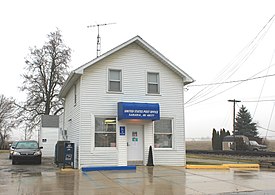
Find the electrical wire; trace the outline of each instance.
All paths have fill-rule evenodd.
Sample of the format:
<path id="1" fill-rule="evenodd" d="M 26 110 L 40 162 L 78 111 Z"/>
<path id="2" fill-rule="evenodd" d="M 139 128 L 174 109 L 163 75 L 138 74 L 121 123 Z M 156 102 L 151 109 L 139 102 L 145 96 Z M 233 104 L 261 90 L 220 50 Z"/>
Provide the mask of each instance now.
<path id="1" fill-rule="evenodd" d="M 275 106 L 275 102 L 273 103 L 273 107 L 271 113 L 271 114 L 267 128 L 268 129 L 269 129 L 271 121 L 273 114 L 273 113 Z M 268 131 L 266 131 L 266 136 L 264 137 L 267 137 Z"/>
<path id="2" fill-rule="evenodd" d="M 245 103 L 254 102 L 275 102 L 275 99 L 271 100 L 273 99 L 269 100 L 245 100 L 243 101 L 242 99 L 242 102 L 247 102 Z"/>
<path id="3" fill-rule="evenodd" d="M 269 30 L 272 25 L 272 21 L 275 16 L 274 14 L 258 33 L 247 46 L 245 46 L 233 60 L 233 62 L 228 64 L 228 65 L 222 72 L 218 77 L 224 78 L 225 74 L 224 76 L 223 73 L 226 73 L 227 69 L 229 69 L 232 63 L 233 64 L 238 60 L 236 59 L 242 58 L 242 60 L 246 61 L 247 59 L 253 52 L 256 48 L 258 44 L 259 41 L 256 40 L 262 40 L 265 36 Z M 232 68 L 231 68 L 233 72 L 227 79 L 228 79 L 236 72 L 236 68 L 239 66 L 237 65 Z M 247 48 L 248 49 L 249 48 L 252 47 L 251 51 L 247 52 L 245 52 Z M 261 33 L 265 30 L 266 31 L 262 34 Z M 245 53 L 243 57 L 242 53 Z M 264 29 L 266 29 L 267 26 L 267 30 Z M 267 25 L 270 24 L 269 26 Z M 254 42 L 254 46 L 253 44 Z"/>
<path id="4" fill-rule="evenodd" d="M 237 58 L 241 58 L 239 63 L 231 68 L 233 70 L 229 70 L 229 74 L 231 74 L 228 76 L 221 74 L 220 77 L 226 77 L 226 80 L 230 78 L 240 67 L 250 56 L 255 50 L 258 43 L 256 42 L 257 38 L 263 30 L 267 25 L 264 26 L 264 27 L 250 43 L 248 47 L 246 47 L 247 49 L 249 51 L 242 55 L 243 54 L 239 54 L 237 57 Z M 193 102 L 202 97 L 204 97 L 209 94 L 216 90 L 216 89 L 221 86 L 219 85 L 215 88 L 211 89 L 211 88 L 207 91 L 207 87 L 198 92 L 195 96 L 197 95 L 197 98 L 194 99 Z M 264 36 L 265 36 L 271 25 L 270 25 L 268 29 L 264 34 L 260 36 L 259 40 L 262 40 Z M 256 43 L 252 46 L 252 50 L 249 50 L 249 48 L 255 41 Z M 224 74 L 226 71 L 227 70 L 224 70 Z M 205 93 L 203 93 L 201 92 L 206 91 Z M 274 17 L 273 15 L 272 19 Z M 245 49 L 241 50 L 244 51 L 244 50 Z M 230 72 L 233 71 L 232 73 Z M 201 94 L 199 95 L 200 92 Z M 187 102 L 188 104 L 188 101 Z"/>
<path id="5" fill-rule="evenodd" d="M 263 90 L 266 82 L 267 77 L 265 77 L 261 90 L 259 95 L 258 99 L 259 101 L 262 95 Z M 274 50 L 270 61 L 269 66 L 267 70 L 266 75 L 268 75 L 270 69 L 273 59 L 275 52 L 275 50 Z M 254 113 L 252 118 L 254 118 L 255 115 L 258 107 L 258 103 L 257 103 L 255 108 Z"/>
<path id="6" fill-rule="evenodd" d="M 241 81 L 236 84 L 222 91 L 211 96 L 207 98 L 205 98 L 201 100 L 194 103 L 189 103 L 189 106 L 188 104 L 185 106 L 186 108 L 192 106 L 194 106 L 195 105 L 203 102 L 213 98 L 227 91 L 228 91 L 233 88 L 243 83 L 244 82 L 246 81 Z M 266 70 L 266 69 L 263 70 L 255 74 L 248 78 L 248 79 L 252 78 L 256 78 L 254 77 L 256 76 Z"/>
<path id="7" fill-rule="evenodd" d="M 216 83 L 201 84 L 193 85 L 188 85 L 188 89 L 190 87 L 196 87 L 205 86 L 214 85 L 225 84 L 229 84 L 239 82 L 251 81 L 252 80 L 261 79 L 263 78 L 275 76 L 275 74 L 272 74 L 268 75 L 262 76 L 250 78 L 238 80 L 228 81 Z"/>
<path id="8" fill-rule="evenodd" d="M 227 113 L 226 111 L 225 116 L 222 124 L 224 124 L 221 126 L 225 127 L 230 125 L 228 125 L 229 123 L 231 114 L 231 110 L 229 109 L 227 109 Z"/>
<path id="9" fill-rule="evenodd" d="M 271 132 L 275 132 L 275 130 L 271 130 L 260 126 L 258 124 L 257 126 L 258 128 Z"/>
<path id="10" fill-rule="evenodd" d="M 218 83 L 223 80 L 227 80 L 233 76 L 252 54 L 255 50 L 259 44 L 260 40 L 261 42 L 269 30 L 273 22 L 273 19 L 275 15 L 273 15 L 270 19 L 258 33 L 250 43 L 243 49 L 239 53 L 234 59 L 232 63 L 229 63 L 229 65 L 225 67 L 216 79 L 219 81 L 215 83 Z M 221 84 L 217 84 L 217 86 L 211 87 L 212 86 L 207 86 L 198 92 L 188 100 L 187 100 L 185 104 L 194 104 L 197 102 L 202 102 L 201 99 L 210 94 L 221 86 Z"/>

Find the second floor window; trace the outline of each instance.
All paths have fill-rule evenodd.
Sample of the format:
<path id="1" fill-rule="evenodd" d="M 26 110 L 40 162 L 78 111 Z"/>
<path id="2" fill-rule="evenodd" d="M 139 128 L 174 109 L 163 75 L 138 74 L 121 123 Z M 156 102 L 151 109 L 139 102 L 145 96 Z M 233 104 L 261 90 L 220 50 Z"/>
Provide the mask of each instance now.
<path id="1" fill-rule="evenodd" d="M 121 92 L 122 90 L 122 81 L 121 70 L 119 70 L 109 69 L 108 82 L 108 91 L 115 92 Z"/>
<path id="2" fill-rule="evenodd" d="M 150 94 L 158 94 L 160 93 L 159 78 L 159 73 L 155 73 L 149 72 L 147 74 L 147 93 Z"/>

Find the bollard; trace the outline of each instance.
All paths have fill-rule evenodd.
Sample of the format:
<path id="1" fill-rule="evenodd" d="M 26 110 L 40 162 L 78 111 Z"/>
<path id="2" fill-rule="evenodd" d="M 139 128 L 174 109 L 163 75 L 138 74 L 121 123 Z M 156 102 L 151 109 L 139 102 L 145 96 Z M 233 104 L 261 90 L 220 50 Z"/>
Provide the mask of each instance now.
<path id="1" fill-rule="evenodd" d="M 149 152 L 147 166 L 154 166 L 153 161 L 152 147 L 151 145 L 149 148 Z"/>

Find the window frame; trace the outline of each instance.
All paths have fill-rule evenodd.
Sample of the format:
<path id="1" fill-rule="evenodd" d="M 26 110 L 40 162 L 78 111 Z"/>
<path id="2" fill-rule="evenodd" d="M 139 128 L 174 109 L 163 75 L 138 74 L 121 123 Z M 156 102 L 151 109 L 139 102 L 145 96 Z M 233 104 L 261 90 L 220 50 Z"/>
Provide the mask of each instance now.
<path id="1" fill-rule="evenodd" d="M 122 93 L 122 69 L 108 68 L 108 82 L 107 91 L 111 93 Z M 119 73 L 120 80 L 115 80 L 111 79 L 111 71 L 119 71 L 120 75 Z M 111 89 L 111 85 L 110 83 L 113 82 L 119 82 L 119 88 L 118 92 L 117 90 L 113 90 Z"/>
<path id="2" fill-rule="evenodd" d="M 156 133 L 155 128 L 155 122 L 156 122 L 155 120 L 153 124 L 154 140 L 154 149 L 157 150 L 173 150 L 174 148 L 174 118 L 162 118 L 159 120 L 170 120 L 171 122 L 171 134 L 170 132 L 162 133 Z M 173 146 L 169 147 L 155 147 L 155 135 L 171 135 L 172 139 L 171 137 L 171 145 Z"/>
<path id="3" fill-rule="evenodd" d="M 105 149 L 109 148 L 107 149 L 116 148 L 117 146 L 117 118 L 113 116 L 109 117 L 103 116 L 94 116 L 94 148 L 97 149 L 103 148 Z M 115 136 L 115 145 L 111 147 L 109 142 L 108 144 L 109 146 L 96 146 L 96 134 L 114 134 Z M 105 131 L 97 131 L 96 128 L 96 121 L 97 119 L 101 119 L 106 120 L 106 119 L 115 120 L 115 130 L 111 132 L 106 131 L 106 128 Z"/>
<path id="4" fill-rule="evenodd" d="M 160 73 L 158 72 L 148 71 L 147 74 L 147 94 L 154 95 L 159 95 L 160 93 Z M 149 74 L 153 74 L 157 75 L 157 82 L 149 82 Z M 157 85 L 157 92 L 150 92 L 149 89 L 149 85 Z"/>

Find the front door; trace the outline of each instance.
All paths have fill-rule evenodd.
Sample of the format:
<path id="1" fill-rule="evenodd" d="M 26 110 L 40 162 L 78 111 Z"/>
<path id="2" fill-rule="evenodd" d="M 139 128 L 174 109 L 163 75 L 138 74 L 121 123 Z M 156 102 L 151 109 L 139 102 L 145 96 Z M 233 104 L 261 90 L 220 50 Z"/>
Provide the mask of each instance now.
<path id="1" fill-rule="evenodd" d="M 127 155 L 128 165 L 131 164 L 143 164 L 143 150 L 144 152 L 143 143 L 143 126 L 139 125 L 128 125 L 127 128 Z"/>

